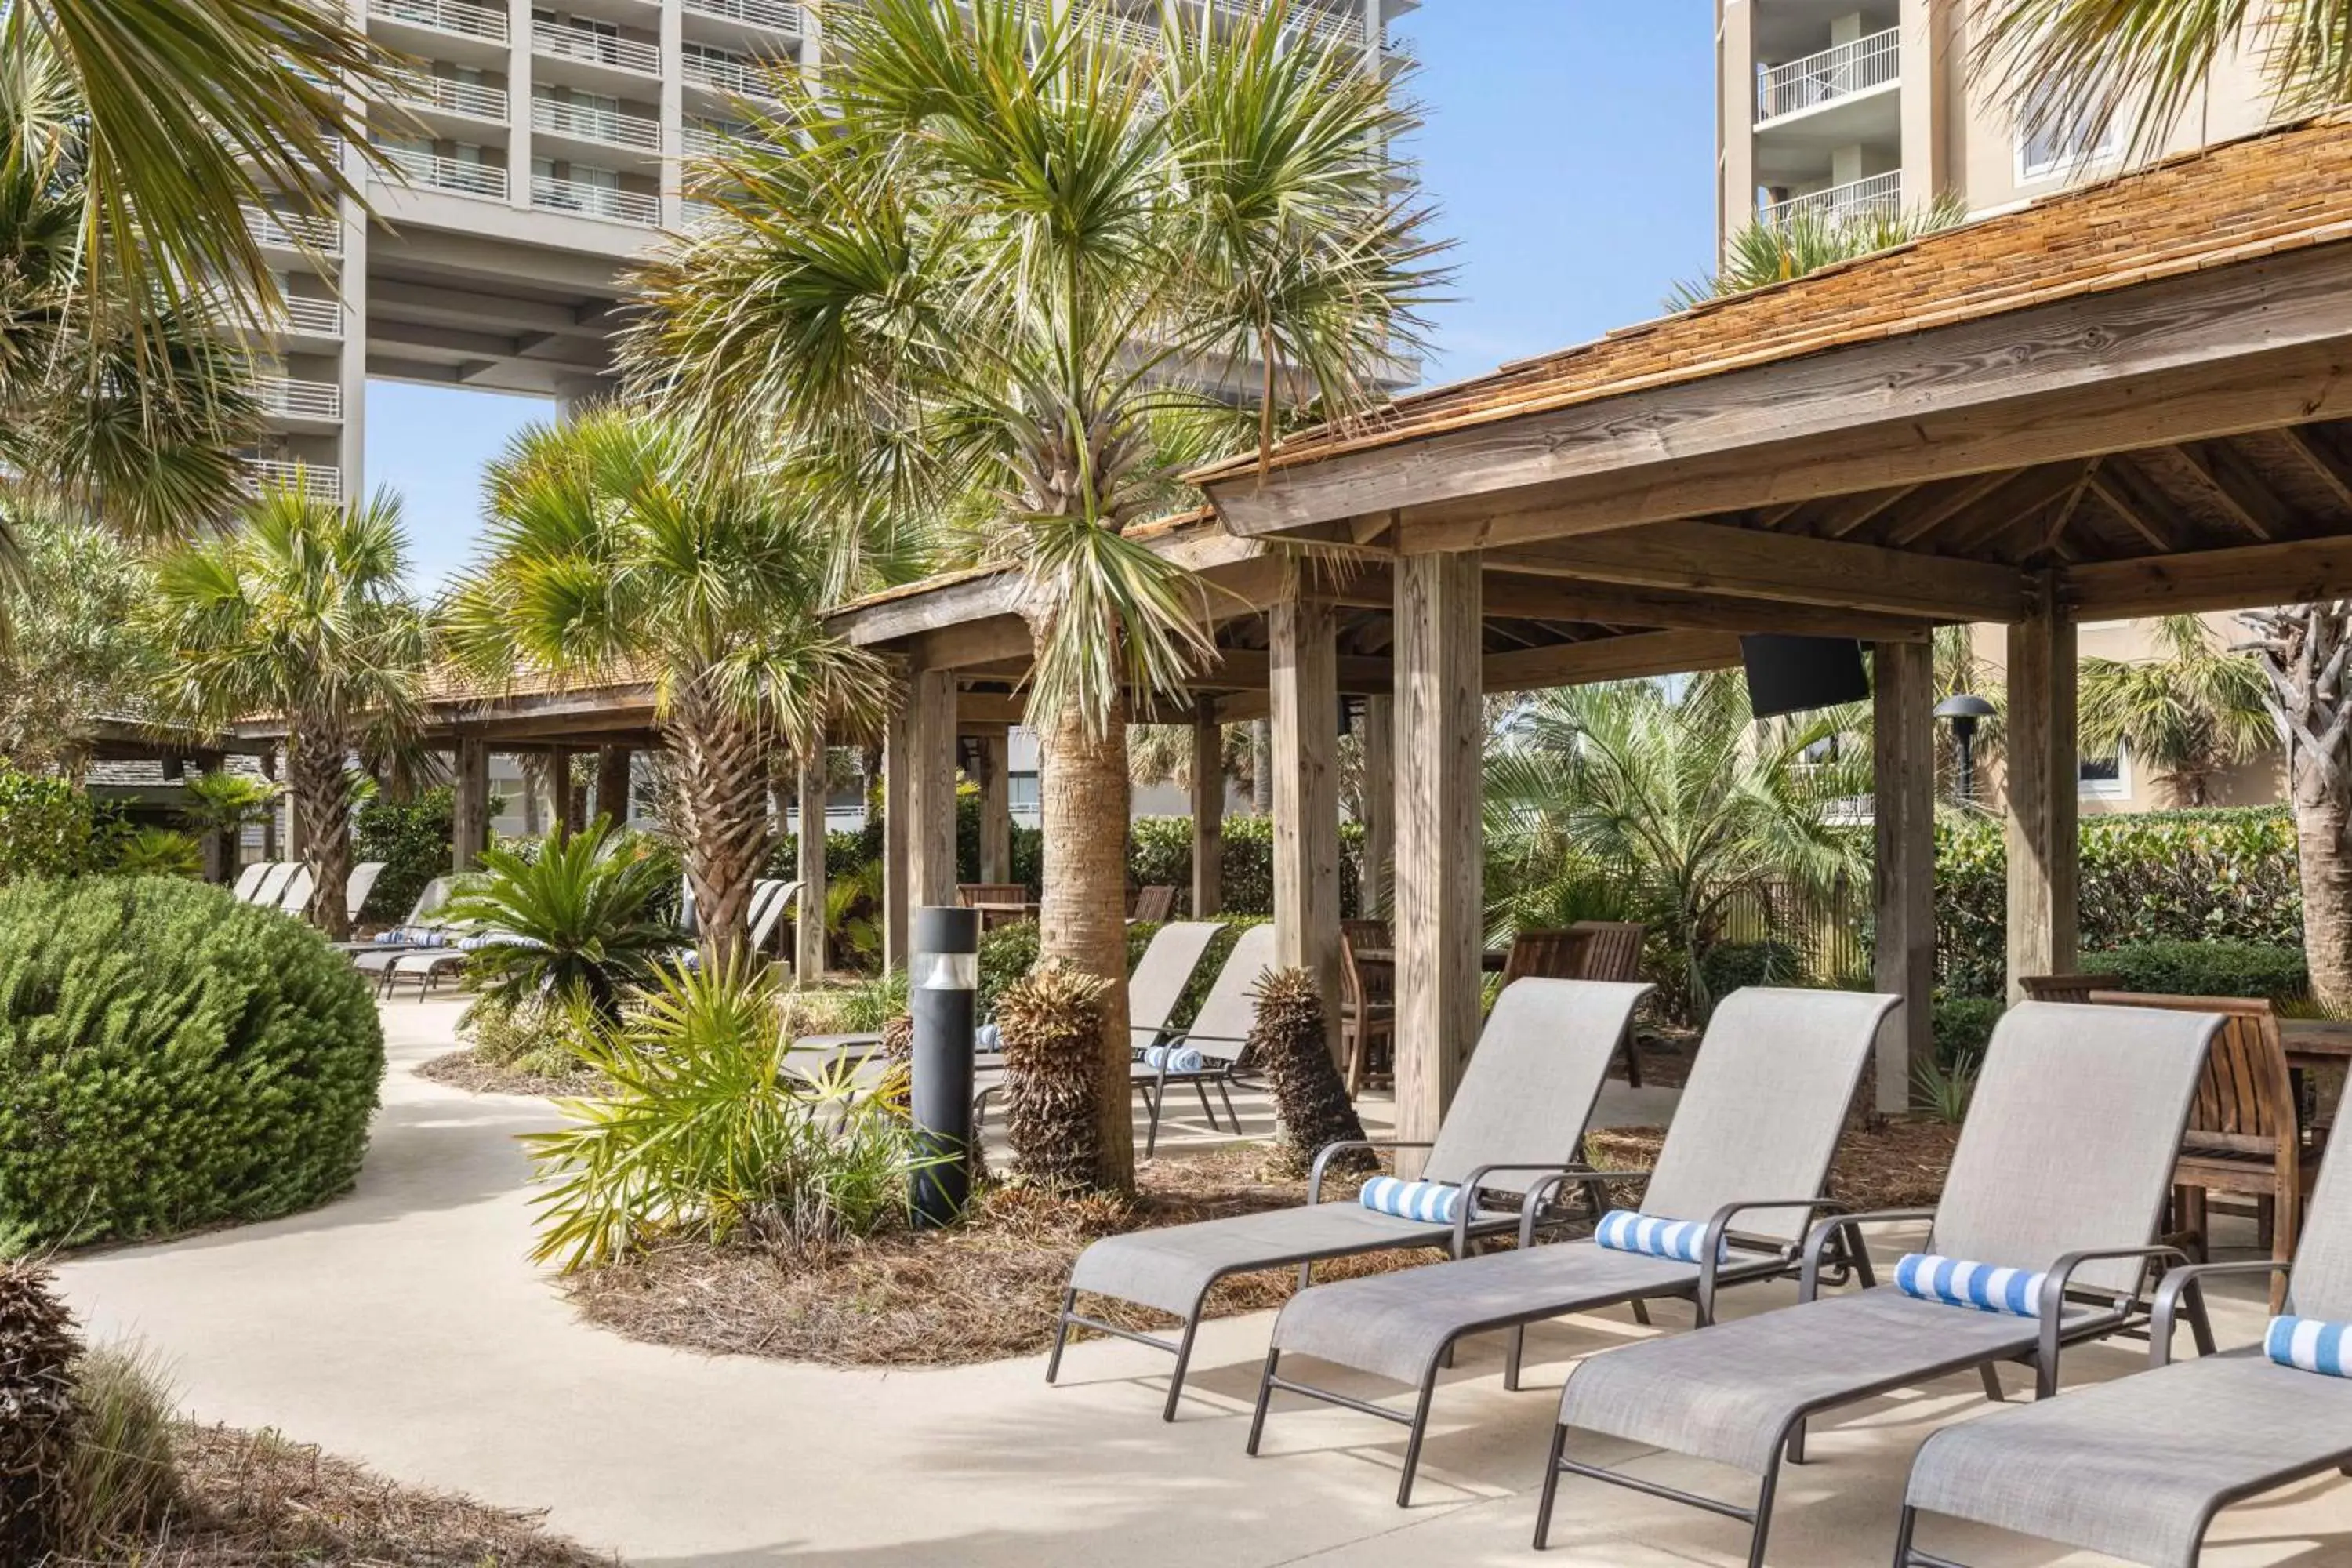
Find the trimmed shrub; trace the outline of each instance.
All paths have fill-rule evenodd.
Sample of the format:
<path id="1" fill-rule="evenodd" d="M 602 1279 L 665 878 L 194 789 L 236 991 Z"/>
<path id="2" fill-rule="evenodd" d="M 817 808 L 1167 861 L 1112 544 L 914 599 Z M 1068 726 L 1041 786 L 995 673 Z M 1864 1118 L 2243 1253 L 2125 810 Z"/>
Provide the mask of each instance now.
<path id="1" fill-rule="evenodd" d="M 2309 994 L 2309 978 L 2305 952 L 2298 946 L 2233 941 L 2207 942 L 2157 941 L 2137 942 L 2084 955 L 2081 967 L 2087 973 L 2112 972 L 2122 975 L 2126 990 L 2155 994 L 2266 998 L 2289 1002 Z"/>
<path id="2" fill-rule="evenodd" d="M 0 890 L 0 1228 L 35 1245 L 157 1237 L 222 1221 L 253 1221 L 304 1209 L 346 1189 L 358 1173 L 384 1065 L 383 1033 L 366 984 L 308 927 L 274 912 L 237 904 L 220 888 L 171 879 L 99 879 L 70 883 L 25 882 Z"/>
<path id="3" fill-rule="evenodd" d="M 1008 986 L 1000 1000 L 998 1016 L 1005 1058 L 1004 1121 L 1018 1169 L 1025 1178 L 1053 1188 L 1079 1188 L 1092 1185 L 1098 1166 L 1099 1131 L 1097 1122 L 1104 982 L 1055 963 L 1046 963 Z"/>
<path id="4" fill-rule="evenodd" d="M 353 863 L 376 861 L 384 866 L 359 916 L 363 924 L 390 924 L 404 920 L 432 879 L 450 874 L 452 860 L 454 795 L 449 787 L 430 788 L 411 803 L 395 803 L 378 797 L 365 802 L 354 814 L 352 828 Z"/>
<path id="5" fill-rule="evenodd" d="M 1023 920 L 1000 924 L 986 931 L 981 940 L 979 953 L 979 985 L 976 1003 L 981 1017 L 992 1016 L 1005 989 L 1034 968 L 1040 949 L 1040 929 L 1037 921 Z M 1130 929 L 1130 966 L 1136 952 Z"/>
<path id="6" fill-rule="evenodd" d="M 89 796 L 63 778 L 26 773 L 0 760 L 0 884 L 22 879 L 68 877 L 98 868 L 109 854 L 107 824 Z"/>
<path id="7" fill-rule="evenodd" d="M 1251 1059 L 1264 1071 L 1275 1100 L 1281 1135 L 1276 1152 L 1275 1166 L 1296 1177 L 1308 1173 L 1318 1152 L 1332 1143 L 1364 1140 L 1365 1132 L 1329 1050 L 1327 1022 L 1313 975 L 1303 969 L 1281 969 L 1265 973 L 1252 993 L 1258 1005 L 1248 1045 Z M 1368 1174 L 1378 1169 L 1378 1159 L 1370 1150 L 1353 1150 L 1334 1156 L 1333 1169 L 1341 1174 Z"/>
<path id="8" fill-rule="evenodd" d="M 1270 916 L 1273 911 L 1273 819 L 1265 816 L 1228 816 L 1223 822 L 1221 869 L 1223 913 Z M 1188 817 L 1139 817 L 1130 825 L 1129 877 L 1133 884 L 1190 887 L 1193 822 Z M 1363 825 L 1349 820 L 1341 824 L 1340 901 L 1343 916 L 1351 918 L 1358 912 L 1357 874 L 1363 837 Z"/>
<path id="9" fill-rule="evenodd" d="M 1994 1028 L 2005 1010 L 2005 1003 L 1999 999 L 1971 996 L 1938 996 L 1934 1005 L 1931 1025 L 1937 1065 L 1947 1070 L 1965 1062 L 1980 1061 L 1988 1047 Z"/>

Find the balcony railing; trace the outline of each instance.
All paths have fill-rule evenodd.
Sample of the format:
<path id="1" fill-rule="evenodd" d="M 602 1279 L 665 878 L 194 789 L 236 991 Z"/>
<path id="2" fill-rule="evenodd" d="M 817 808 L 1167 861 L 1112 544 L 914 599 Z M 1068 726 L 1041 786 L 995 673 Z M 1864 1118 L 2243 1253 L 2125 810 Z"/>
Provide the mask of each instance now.
<path id="1" fill-rule="evenodd" d="M 637 40 L 623 38 L 566 25 L 541 21 L 534 23 L 531 34 L 532 51 L 538 55 L 580 61 L 650 77 L 660 75 L 660 55 L 656 46 Z"/>
<path id="2" fill-rule="evenodd" d="M 661 145 L 661 128 L 657 121 L 553 100 L 535 99 L 532 104 L 532 126 L 534 130 L 569 135 L 610 145 L 658 153 Z"/>
<path id="3" fill-rule="evenodd" d="M 502 89 L 404 71 L 398 74 L 391 95 L 399 101 L 474 118 L 504 122 L 509 117 L 509 95 Z"/>
<path id="4" fill-rule="evenodd" d="M 253 384 L 257 402 L 264 413 L 281 417 L 340 421 L 342 416 L 341 387 L 333 384 L 282 377 L 262 377 Z"/>
<path id="5" fill-rule="evenodd" d="M 660 226 L 660 202 L 656 195 L 542 175 L 533 175 L 530 191 L 533 208 L 564 212 L 649 227 Z"/>
<path id="6" fill-rule="evenodd" d="M 1778 226 L 1802 214 L 1816 214 L 1832 224 L 1846 225 L 1890 219 L 1899 216 L 1904 203 L 1900 171 L 1893 171 L 1760 207 L 1759 217 L 1767 225 Z"/>
<path id="7" fill-rule="evenodd" d="M 258 245 L 280 248 L 307 250 L 321 256 L 334 257 L 342 254 L 341 226 L 329 219 L 247 205 L 242 209 L 248 232 Z"/>
<path id="8" fill-rule="evenodd" d="M 681 225 L 690 226 L 718 217 L 722 211 L 716 204 L 703 199 L 688 197 L 683 200 L 681 206 Z"/>
<path id="9" fill-rule="evenodd" d="M 386 159 L 413 185 L 467 195 L 503 199 L 509 195 L 508 172 L 502 168 L 399 148 L 383 148 Z"/>
<path id="10" fill-rule="evenodd" d="M 369 16 L 465 37 L 504 43 L 509 38 L 508 13 L 504 10 L 467 4 L 462 0 L 368 0 Z"/>
<path id="11" fill-rule="evenodd" d="M 683 0 L 683 8 L 688 12 L 798 36 L 804 36 L 804 23 L 802 6 L 788 0 Z"/>
<path id="12" fill-rule="evenodd" d="M 1312 4 L 1294 5 L 1289 20 L 1291 28 L 1308 28 L 1326 40 L 1361 46 L 1366 38 L 1360 17 L 1323 9 Z M 1229 17 L 1248 18 L 1263 11 L 1262 0 L 1211 0 L 1216 11 Z"/>
<path id="13" fill-rule="evenodd" d="M 337 467 L 303 463 L 276 458 L 247 458 L 244 465 L 248 489 L 264 488 L 303 489 L 310 498 L 338 503 L 341 497 L 341 473 Z"/>
<path id="14" fill-rule="evenodd" d="M 1890 29 L 1780 65 L 1765 67 L 1759 70 L 1757 117 L 1759 123 L 1811 109 L 1893 83 L 1900 77 L 1900 28 Z"/>
<path id="15" fill-rule="evenodd" d="M 687 55 L 682 62 L 684 81 L 730 96 L 765 99 L 773 97 L 761 70 L 748 61 L 706 55 Z"/>
<path id="16" fill-rule="evenodd" d="M 340 338 L 343 334 L 342 306 L 336 300 L 285 295 L 282 299 L 282 328 L 287 331 L 311 337 Z"/>

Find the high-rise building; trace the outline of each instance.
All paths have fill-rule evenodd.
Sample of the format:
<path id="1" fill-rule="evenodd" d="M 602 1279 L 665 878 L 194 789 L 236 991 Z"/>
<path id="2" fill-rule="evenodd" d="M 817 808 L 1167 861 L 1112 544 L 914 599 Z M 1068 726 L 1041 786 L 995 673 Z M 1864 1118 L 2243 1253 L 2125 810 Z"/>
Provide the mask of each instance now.
<path id="1" fill-rule="evenodd" d="M 740 100 L 761 97 L 771 68 L 821 69 L 827 5 L 809 0 L 346 0 L 372 37 L 419 62 L 401 81 L 396 113 L 372 110 L 375 140 L 403 178 L 390 179 L 352 156 L 353 174 L 366 179 L 373 222 L 349 202 L 341 222 L 307 221 L 277 207 L 247 212 L 253 232 L 279 265 L 288 308 L 269 337 L 263 395 L 270 434 L 252 458 L 259 474 L 288 475 L 299 463 L 315 489 L 356 494 L 361 483 L 365 382 L 373 377 L 576 399 L 607 386 L 623 271 L 658 235 L 695 216 L 680 190 L 681 162 L 731 131 Z M 1297 9 L 1298 24 L 1365 48 L 1375 69 L 1386 60 L 1385 23 L 1418 0 L 1320 0 Z M 1150 46 L 1160 8 L 1150 0 L 1123 0 L 1119 35 Z M 1254 0 L 1188 0 L 1223 16 L 1249 15 Z"/>

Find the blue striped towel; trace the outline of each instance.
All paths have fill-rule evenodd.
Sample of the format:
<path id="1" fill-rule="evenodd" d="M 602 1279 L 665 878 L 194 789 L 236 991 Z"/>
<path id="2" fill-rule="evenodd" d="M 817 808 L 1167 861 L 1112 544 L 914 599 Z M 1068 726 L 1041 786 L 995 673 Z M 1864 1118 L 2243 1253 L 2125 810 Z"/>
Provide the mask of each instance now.
<path id="1" fill-rule="evenodd" d="M 1181 1045 L 1147 1047 L 1141 1055 L 1144 1065 L 1173 1073 L 1187 1073 L 1202 1071 L 1205 1066 L 1205 1058 L 1197 1047 Z"/>
<path id="2" fill-rule="evenodd" d="M 1997 1313 L 2030 1318 L 2037 1317 L 2045 1274 L 1931 1255 L 1910 1254 L 1898 1260 L 1894 1283 L 1904 1293 L 1919 1300 Z"/>
<path id="3" fill-rule="evenodd" d="M 1602 1247 L 1697 1264 L 1707 1227 L 1703 1222 L 1671 1220 L 1614 1209 L 1603 1216 L 1594 1234 L 1594 1241 Z M 1727 1243 L 1719 1248 L 1718 1260 L 1728 1254 Z"/>
<path id="4" fill-rule="evenodd" d="M 2283 1366 L 2339 1378 L 2352 1376 L 2352 1362 L 2347 1362 L 2347 1340 L 2351 1325 L 2291 1316 L 2273 1317 L 2265 1337 L 2264 1351 L 2270 1360 Z"/>
<path id="5" fill-rule="evenodd" d="M 1359 1194 L 1363 1206 L 1373 1211 L 1426 1223 L 1452 1225 L 1456 1219 L 1462 1197 L 1461 1188 L 1448 1184 L 1424 1181 L 1408 1181 L 1382 1174 L 1368 1180 Z"/>

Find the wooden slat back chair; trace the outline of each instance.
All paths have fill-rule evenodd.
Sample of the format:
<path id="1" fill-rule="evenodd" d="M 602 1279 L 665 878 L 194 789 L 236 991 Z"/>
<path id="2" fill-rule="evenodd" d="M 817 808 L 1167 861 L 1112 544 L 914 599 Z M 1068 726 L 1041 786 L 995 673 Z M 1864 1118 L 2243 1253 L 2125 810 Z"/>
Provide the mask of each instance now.
<path id="1" fill-rule="evenodd" d="M 1502 972 L 1502 982 L 1505 986 L 1520 978 L 1535 977 L 1569 979 L 1584 977 L 1580 972 L 1582 951 L 1591 939 L 1589 932 L 1574 928 L 1524 930 L 1515 936 Z"/>
<path id="2" fill-rule="evenodd" d="M 2103 991 L 2091 994 L 2092 1002 L 2222 1015 L 2228 1020 L 2210 1047 L 2184 1136 L 2175 1178 L 2184 1226 L 2204 1234 L 2208 1193 L 2220 1192 L 2255 1198 L 2264 1241 L 2281 1262 L 2293 1258 L 2301 1230 L 2303 1208 L 2317 1173 L 2318 1155 L 2304 1149 L 2294 1093 L 2275 1010 L 2267 999 L 2182 997 Z M 2285 1280 L 2273 1277 L 2271 1310 L 2282 1310 Z"/>
<path id="3" fill-rule="evenodd" d="M 1137 894 L 1131 919 L 1139 922 L 1164 923 L 1172 918 L 1178 889 L 1171 885 L 1150 885 L 1141 888 Z"/>
<path id="4" fill-rule="evenodd" d="M 2081 1004 L 2092 1002 L 2096 993 L 2123 994 L 2126 988 L 2123 975 L 2115 973 L 2098 973 L 2020 976 L 2018 984 L 2027 1000 Z"/>
<path id="5" fill-rule="evenodd" d="M 976 882 L 958 884 L 958 897 L 962 906 L 966 908 L 990 904 L 1020 904 L 1028 902 L 1028 891 L 1024 884 Z"/>
<path id="6" fill-rule="evenodd" d="M 1346 920 L 1341 921 L 1341 1014 L 1339 1022 L 1348 1089 L 1351 1097 L 1360 1091 L 1373 1070 L 1374 1046 L 1385 1041 L 1392 1047 L 1394 1026 L 1392 972 L 1377 966 L 1368 970 L 1358 962 L 1358 951 L 1390 948 L 1392 938 L 1387 922 L 1375 920 Z"/>
<path id="7" fill-rule="evenodd" d="M 1638 981 L 1647 927 L 1642 921 L 1580 921 L 1568 928 L 1571 933 L 1581 933 L 1585 940 L 1577 955 L 1577 967 L 1570 977 L 1590 981 L 1631 984 Z M 1629 1026 L 1624 1041 L 1624 1065 L 1629 1087 L 1642 1087 L 1637 1030 Z"/>

